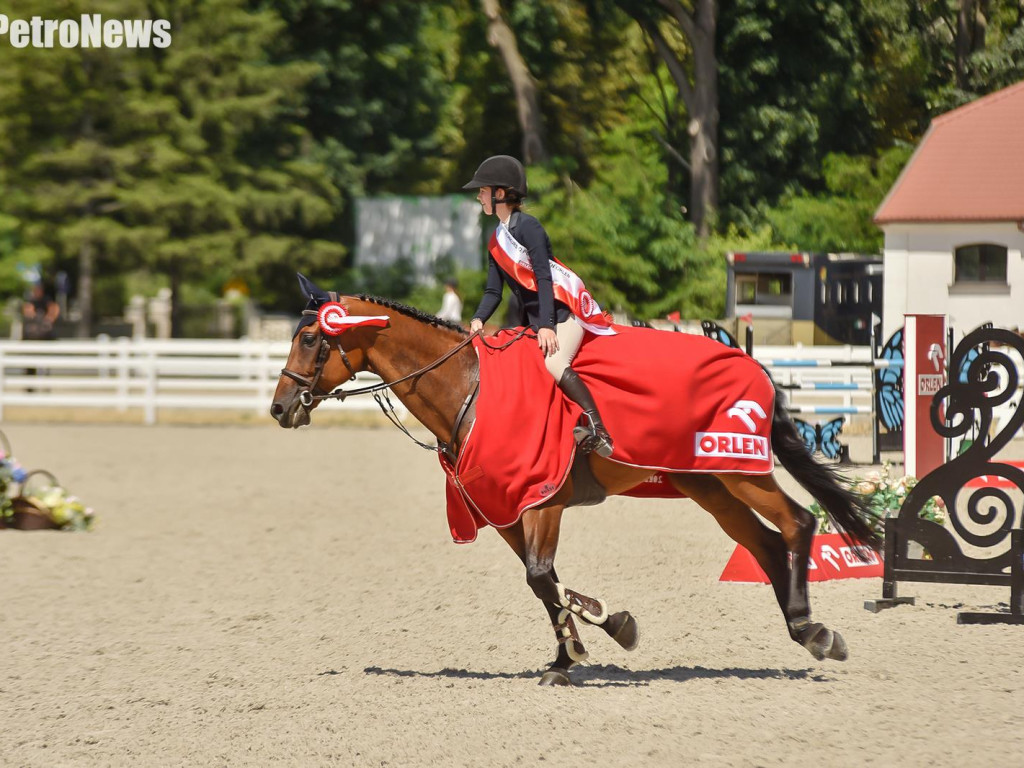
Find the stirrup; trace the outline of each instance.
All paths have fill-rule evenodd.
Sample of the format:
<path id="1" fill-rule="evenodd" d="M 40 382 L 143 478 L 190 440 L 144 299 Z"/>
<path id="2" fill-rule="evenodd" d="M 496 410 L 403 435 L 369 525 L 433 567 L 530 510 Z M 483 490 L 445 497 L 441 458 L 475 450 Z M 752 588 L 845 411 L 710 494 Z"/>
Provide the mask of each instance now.
<path id="1" fill-rule="evenodd" d="M 589 428 L 578 426 L 573 429 L 574 439 L 582 453 L 589 453 L 594 452 L 604 458 L 610 457 L 613 451 L 613 444 L 610 437 L 599 435 L 593 427 Z"/>

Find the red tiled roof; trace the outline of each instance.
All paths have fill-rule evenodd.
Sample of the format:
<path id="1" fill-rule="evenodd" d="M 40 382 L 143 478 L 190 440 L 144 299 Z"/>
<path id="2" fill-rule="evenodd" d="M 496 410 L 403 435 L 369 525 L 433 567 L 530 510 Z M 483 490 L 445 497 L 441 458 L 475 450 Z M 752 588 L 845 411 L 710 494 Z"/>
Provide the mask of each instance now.
<path id="1" fill-rule="evenodd" d="M 896 222 L 977 221 L 1024 221 L 1024 80 L 935 118 L 912 157 L 876 212 L 874 222 L 879 225 Z"/>

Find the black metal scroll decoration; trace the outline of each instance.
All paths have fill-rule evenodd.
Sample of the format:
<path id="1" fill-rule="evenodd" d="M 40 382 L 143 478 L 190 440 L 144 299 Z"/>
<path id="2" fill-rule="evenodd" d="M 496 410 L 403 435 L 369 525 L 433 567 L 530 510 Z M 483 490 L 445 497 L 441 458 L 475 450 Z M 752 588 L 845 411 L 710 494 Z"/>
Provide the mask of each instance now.
<path id="1" fill-rule="evenodd" d="M 968 449 L 919 480 L 906 499 L 897 517 L 886 519 L 883 599 L 866 603 L 864 607 L 875 611 L 914 599 L 897 597 L 897 581 L 1007 585 L 1011 587 L 1010 613 L 960 613 L 958 623 L 1024 623 L 1024 514 L 1006 488 L 1024 493 L 1024 469 L 998 460 L 997 455 L 1024 426 L 1024 402 L 1018 402 L 1010 417 L 989 440 L 975 440 Z M 977 427 L 982 435 L 990 435 L 994 409 L 1014 399 L 1022 375 L 1009 355 L 989 345 L 1008 346 L 1024 356 L 1024 339 L 1009 330 L 982 327 L 963 337 L 949 361 L 950 380 L 931 400 L 931 423 L 938 433 L 947 439 L 958 437 Z M 943 499 L 950 524 L 962 541 L 981 552 L 977 555 L 965 553 L 957 540 L 944 526 L 919 517 L 925 505 L 934 495 Z M 968 486 L 971 480 L 981 477 L 1001 479 L 999 486 Z M 913 541 L 931 556 L 931 561 L 908 552 Z M 966 375 L 956 375 L 966 367 Z M 965 505 L 956 504 L 963 496 Z"/>

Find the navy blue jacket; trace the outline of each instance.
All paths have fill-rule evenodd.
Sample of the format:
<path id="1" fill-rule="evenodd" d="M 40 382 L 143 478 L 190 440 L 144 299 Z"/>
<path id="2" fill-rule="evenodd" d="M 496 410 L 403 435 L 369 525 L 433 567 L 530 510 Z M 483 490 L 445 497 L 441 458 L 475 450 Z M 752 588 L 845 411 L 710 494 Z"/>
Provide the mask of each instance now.
<path id="1" fill-rule="evenodd" d="M 568 306 L 554 298 L 550 265 L 552 253 L 550 241 L 544 228 L 536 218 L 516 210 L 509 219 L 508 228 L 513 238 L 527 249 L 536 279 L 537 290 L 533 291 L 525 288 L 499 266 L 492 256 L 488 255 L 488 274 L 483 297 L 473 317 L 486 322 L 501 303 L 504 285 L 508 285 L 517 298 L 525 316 L 521 320 L 521 325 L 529 325 L 535 328 L 553 328 L 557 323 L 564 322 L 572 315 Z"/>

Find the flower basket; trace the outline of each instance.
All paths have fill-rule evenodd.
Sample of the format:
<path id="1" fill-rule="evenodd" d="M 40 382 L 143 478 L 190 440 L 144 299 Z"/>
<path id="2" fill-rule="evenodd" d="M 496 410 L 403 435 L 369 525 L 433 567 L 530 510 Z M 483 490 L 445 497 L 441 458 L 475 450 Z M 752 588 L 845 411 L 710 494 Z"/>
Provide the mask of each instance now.
<path id="1" fill-rule="evenodd" d="M 29 484 L 32 477 L 46 477 L 50 482 L 50 487 L 59 487 L 56 477 L 51 473 L 45 470 L 35 470 L 26 474 L 17 491 L 11 495 L 9 500 L 11 511 L 6 517 L 0 517 L 0 527 L 23 530 L 35 530 L 58 529 L 63 526 L 55 521 L 49 509 L 44 506 L 40 498 L 32 494 Z"/>
<path id="2" fill-rule="evenodd" d="M 0 430 L 0 529 L 6 528 L 24 530 L 88 530 L 92 525 L 94 518 L 92 510 L 88 508 L 76 497 L 68 495 L 51 472 L 39 469 L 27 473 L 12 456 L 10 443 L 5 434 Z"/>

